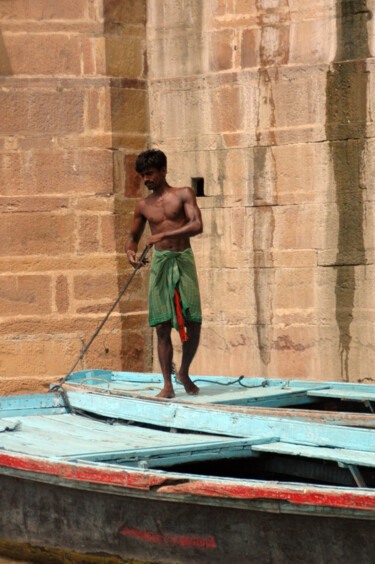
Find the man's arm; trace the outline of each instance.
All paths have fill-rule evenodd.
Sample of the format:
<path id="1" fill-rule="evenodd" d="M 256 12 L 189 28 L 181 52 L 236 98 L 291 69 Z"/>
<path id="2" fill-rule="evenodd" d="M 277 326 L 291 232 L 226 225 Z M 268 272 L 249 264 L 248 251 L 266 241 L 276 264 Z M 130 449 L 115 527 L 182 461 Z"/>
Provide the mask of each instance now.
<path id="1" fill-rule="evenodd" d="M 185 214 L 187 221 L 183 226 L 172 230 L 155 234 L 148 238 L 146 242 L 147 245 L 151 245 L 156 244 L 162 240 L 168 238 L 189 237 L 189 238 L 197 235 L 203 232 L 203 224 L 200 210 L 197 204 L 195 195 L 192 189 L 188 187 L 181 189 L 181 194 L 183 202 Z"/>
<path id="2" fill-rule="evenodd" d="M 128 260 L 130 264 L 134 267 L 138 266 L 138 262 L 136 259 L 136 254 L 138 246 L 139 241 L 143 233 L 146 224 L 146 220 L 141 211 L 142 207 L 142 201 L 137 203 L 134 213 L 132 225 L 130 235 L 128 239 L 125 244 L 125 249 Z"/>

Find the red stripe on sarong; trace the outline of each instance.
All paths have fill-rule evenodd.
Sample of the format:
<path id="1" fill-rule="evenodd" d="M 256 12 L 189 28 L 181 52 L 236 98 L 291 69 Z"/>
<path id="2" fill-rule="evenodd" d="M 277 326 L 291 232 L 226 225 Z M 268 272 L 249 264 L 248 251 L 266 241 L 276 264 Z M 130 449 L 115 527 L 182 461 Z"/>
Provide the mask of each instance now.
<path id="1" fill-rule="evenodd" d="M 179 294 L 177 290 L 178 289 L 175 289 L 174 298 L 176 313 L 177 320 L 178 330 L 181 340 L 181 342 L 184 342 L 188 340 L 188 337 L 185 330 L 184 321 L 181 307 Z"/>

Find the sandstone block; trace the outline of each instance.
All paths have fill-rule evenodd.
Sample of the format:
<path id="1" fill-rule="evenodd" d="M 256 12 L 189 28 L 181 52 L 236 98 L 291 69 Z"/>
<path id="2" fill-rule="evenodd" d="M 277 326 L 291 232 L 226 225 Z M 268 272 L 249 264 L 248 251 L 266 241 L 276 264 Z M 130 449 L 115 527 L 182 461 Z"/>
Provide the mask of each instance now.
<path id="1" fill-rule="evenodd" d="M 287 310 L 306 309 L 314 307 L 315 303 L 315 270 L 310 268 L 285 268 L 281 269 L 277 269 L 275 273 L 275 284 L 273 300 L 273 306 L 276 310 L 280 309 Z"/>
<path id="2" fill-rule="evenodd" d="M 0 385 L 0 394 L 5 396 L 12 395 L 49 392 L 51 381 L 51 377 L 46 376 L 42 377 L 38 376 L 30 377 L 14 376 L 12 377 L 2 377 Z"/>
<path id="3" fill-rule="evenodd" d="M 65 20 L 84 19 L 86 14 L 87 4 L 87 0 L 63 0 L 65 2 L 57 3 L 53 0 L 42 0 L 39 2 L 34 2 L 28 3 L 23 0 L 14 0 L 11 2 L 2 2 L 0 9 L 0 19 L 28 20 Z"/>
<path id="4" fill-rule="evenodd" d="M 98 228 L 99 222 L 98 217 L 90 215 L 85 216 L 81 216 L 79 219 L 78 236 L 78 251 L 86 253 L 91 252 L 97 252 L 99 249 Z"/>
<path id="5" fill-rule="evenodd" d="M 263 103 L 259 105 L 258 116 L 258 143 L 262 145 L 306 142 L 310 139 L 321 140 L 326 139 L 325 125 L 326 121 L 326 76 L 327 70 L 323 64 L 307 68 L 303 76 L 292 66 L 284 66 L 280 72 L 273 69 L 261 68 L 259 72 L 259 99 Z M 294 96 L 297 91 L 299 96 Z"/>
<path id="6" fill-rule="evenodd" d="M 52 383 L 55 375 L 59 375 L 68 371 L 73 363 L 73 360 L 79 355 L 81 344 L 79 338 L 64 338 L 56 336 L 53 338 L 41 336 L 40 337 L 31 339 L 27 338 L 2 340 L 1 344 L 0 359 L 0 376 L 7 376 L 11 375 L 25 377 L 29 376 L 48 377 Z"/>
<path id="7" fill-rule="evenodd" d="M 330 162 L 330 152 L 327 144 L 301 144 L 273 147 L 269 149 L 272 162 L 267 163 L 269 172 L 273 166 L 272 192 L 278 204 L 293 203 L 303 203 L 336 200 L 336 195 L 320 190 L 322 184 L 329 186 L 332 180 L 331 176 L 332 172 Z M 263 170 L 259 161 L 255 173 L 256 174 Z"/>
<path id="8" fill-rule="evenodd" d="M 272 357 L 271 373 L 269 377 L 276 377 L 284 379 L 301 379 L 312 380 L 316 378 L 316 367 L 315 360 L 317 356 L 316 352 L 319 346 L 319 328 L 315 326 L 302 326 L 273 328 Z M 324 379 L 323 373 L 320 379 Z"/>
<path id="9" fill-rule="evenodd" d="M 34 197 L 22 196 L 18 196 L 14 197 L 10 196 L 0 196 L 0 212 L 4 213 L 27 212 L 53 212 L 59 210 L 67 210 L 70 201 L 67 198 L 35 196 Z"/>
<path id="10" fill-rule="evenodd" d="M 261 235 L 261 240 L 266 241 L 264 237 L 272 237 L 273 247 L 280 249 L 309 249 L 320 248 L 322 238 L 320 216 L 318 212 L 319 207 L 310 205 L 304 206 L 274 206 L 274 224 L 270 224 L 265 235 Z M 274 227 L 274 233 L 271 231 Z"/>
<path id="11" fill-rule="evenodd" d="M 25 214 L 17 214 L 17 220 L 8 214 L 4 215 L 0 224 L 0 256 L 51 255 L 57 255 L 72 252 L 74 248 L 74 218 L 69 215 L 61 216 L 51 214 L 47 215 L 36 213 L 32 214 Z"/>
<path id="12" fill-rule="evenodd" d="M 128 214 L 124 215 L 117 214 L 115 215 L 103 216 L 101 219 L 101 231 L 102 249 L 106 252 L 112 252 L 116 250 L 118 252 L 123 253 L 125 248 L 125 243 L 130 233 L 130 229 L 132 220 L 132 216 Z M 139 247 L 141 249 L 141 242 Z"/>
<path id="13" fill-rule="evenodd" d="M 128 198 L 140 198 L 142 195 L 142 180 L 140 176 L 135 169 L 135 161 L 138 155 L 127 154 L 124 158 L 125 180 L 125 196 Z"/>
<path id="14" fill-rule="evenodd" d="M 69 284 L 67 279 L 65 275 L 59 275 L 56 280 L 55 285 L 55 302 L 58 313 L 62 314 L 66 313 L 69 309 Z"/>
<path id="15" fill-rule="evenodd" d="M 233 48 L 232 44 L 233 40 L 233 30 L 222 30 L 217 32 L 212 33 L 209 39 L 209 67 L 211 71 L 219 71 L 231 69 L 233 64 L 232 59 Z"/>
<path id="16" fill-rule="evenodd" d="M 200 374 L 230 376 L 234 376 L 239 377 L 240 375 L 251 376 L 259 373 L 254 368 L 257 353 L 254 340 L 255 336 L 254 330 L 251 327 L 242 325 L 237 326 L 233 326 L 214 323 L 209 325 L 203 325 L 202 330 L 201 343 L 191 368 L 191 375 Z"/>
<path id="17" fill-rule="evenodd" d="M 0 180 L 3 186 L 3 193 L 12 195 L 19 194 L 73 194 L 77 195 L 90 193 L 109 194 L 113 192 L 112 152 L 107 150 L 92 150 L 65 151 L 40 151 L 0 153 Z"/>
<path id="18" fill-rule="evenodd" d="M 5 275 L 0 277 L 0 316 L 33 315 L 45 315 L 51 313 L 51 277 L 42 275 L 15 275 L 9 276 Z"/>
<path id="19" fill-rule="evenodd" d="M 98 366 L 103 369 L 133 371 L 141 372 L 146 371 L 150 371 L 149 361 L 151 349 L 151 335 L 150 328 L 146 327 L 131 331 L 121 330 L 121 325 L 115 332 L 99 335 L 95 348 L 89 350 L 85 359 L 85 365 L 88 367 L 97 368 Z"/>
<path id="20" fill-rule="evenodd" d="M 87 93 L 87 100 L 86 107 L 85 122 L 88 128 L 94 130 L 99 128 L 100 122 L 100 113 L 101 109 L 99 104 L 100 100 L 99 90 L 92 88 Z"/>
<path id="21" fill-rule="evenodd" d="M 212 127 L 213 131 L 236 131 L 243 128 L 243 113 L 241 110 L 241 105 L 240 88 L 234 86 L 232 87 L 224 87 L 219 90 L 213 102 L 212 113 Z"/>
<path id="22" fill-rule="evenodd" d="M 74 297 L 78 300 L 92 300 L 103 301 L 106 297 L 111 299 L 117 297 L 118 291 L 118 280 L 116 275 L 110 274 L 87 274 L 83 275 L 75 275 L 73 280 L 74 290 Z"/>
<path id="23" fill-rule="evenodd" d="M 251 323 L 255 322 L 254 312 L 255 310 L 253 280 L 253 273 L 249 272 L 245 269 L 233 269 L 229 268 L 213 269 L 200 268 L 198 263 L 198 273 L 200 284 L 202 306 L 204 311 L 204 319 L 208 317 L 213 320 L 220 319 L 223 324 L 241 324 L 246 322 Z"/>
<path id="24" fill-rule="evenodd" d="M 255 0 L 236 0 L 236 13 L 238 14 L 257 15 L 257 14 L 261 7 L 257 1 Z"/>
<path id="25" fill-rule="evenodd" d="M 63 90 L 63 91 L 35 89 L 15 89 L 11 91 L 0 91 L 0 134 L 23 134 L 27 135 L 40 134 L 47 134 L 62 135 L 72 133 L 80 133 L 83 129 L 84 94 L 78 90 Z"/>
<path id="26" fill-rule="evenodd" d="M 29 33 L 25 34 L 21 33 L 16 35 L 6 34 L 3 35 L 4 50 L 13 75 L 20 74 L 31 75 L 35 74 L 40 75 L 80 75 L 80 37 L 63 34 L 33 34 Z M 0 70 L 3 66 L 3 59 L 0 55 Z M 27 42 L 27 49 L 24 48 Z"/>
<path id="27" fill-rule="evenodd" d="M 143 74 L 144 48 L 143 37 L 138 38 L 125 36 L 113 37 L 110 36 L 106 38 L 106 49 L 107 71 L 108 75 L 118 77 L 141 78 Z"/>
<path id="28" fill-rule="evenodd" d="M 145 133 L 147 128 L 146 117 L 146 92 L 143 90 L 135 90 L 116 88 L 111 88 L 111 115 L 113 132 L 130 132 Z"/>
<path id="29" fill-rule="evenodd" d="M 106 75 L 107 66 L 106 55 L 106 45 L 104 37 L 82 37 L 82 49 L 83 69 L 84 75 Z"/>
<path id="30" fill-rule="evenodd" d="M 107 23 L 112 22 L 118 24 L 124 24 L 135 23 L 144 24 L 146 16 L 146 2 L 143 0 L 131 0 L 127 3 L 120 3 L 115 0 L 104 0 L 104 18 Z"/>
<path id="31" fill-rule="evenodd" d="M 255 67 L 259 65 L 259 47 L 261 30 L 257 29 L 247 29 L 243 31 L 241 45 L 241 64 L 242 68 Z"/>

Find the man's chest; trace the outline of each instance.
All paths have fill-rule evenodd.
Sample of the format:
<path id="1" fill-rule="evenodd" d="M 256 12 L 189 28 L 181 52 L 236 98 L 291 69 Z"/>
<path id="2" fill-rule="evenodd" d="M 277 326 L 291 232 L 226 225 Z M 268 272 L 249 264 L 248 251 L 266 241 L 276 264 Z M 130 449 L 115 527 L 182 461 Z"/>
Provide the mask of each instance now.
<path id="1" fill-rule="evenodd" d="M 178 222 L 185 217 L 183 205 L 180 201 L 173 200 L 165 198 L 167 199 L 161 199 L 145 207 L 144 214 L 145 218 L 152 224 L 157 224 L 161 223 L 165 221 L 174 221 Z"/>

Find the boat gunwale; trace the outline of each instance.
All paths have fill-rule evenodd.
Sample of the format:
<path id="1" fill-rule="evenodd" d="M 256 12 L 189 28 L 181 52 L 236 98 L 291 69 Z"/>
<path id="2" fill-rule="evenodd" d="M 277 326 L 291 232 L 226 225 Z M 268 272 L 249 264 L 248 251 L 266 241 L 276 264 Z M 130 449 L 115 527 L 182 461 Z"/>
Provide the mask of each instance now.
<path id="1" fill-rule="evenodd" d="M 0 474 L 9 474 L 9 470 L 21 471 L 24 477 L 48 483 L 50 476 L 74 487 L 84 484 L 90 488 L 96 485 L 119 488 L 125 495 L 130 492 L 156 493 L 166 495 L 166 499 L 186 501 L 193 496 L 195 500 L 209 498 L 243 501 L 261 500 L 271 502 L 287 502 L 292 506 L 299 506 L 329 507 L 337 509 L 368 511 L 368 518 L 375 518 L 375 490 L 366 488 L 351 488 L 339 486 L 313 485 L 305 483 L 285 483 L 269 481 L 229 478 L 216 478 L 207 476 L 176 473 L 168 471 L 136 469 L 124 466 L 117 468 L 110 464 L 96 463 L 85 464 L 18 454 L 9 452 L 0 452 Z"/>

